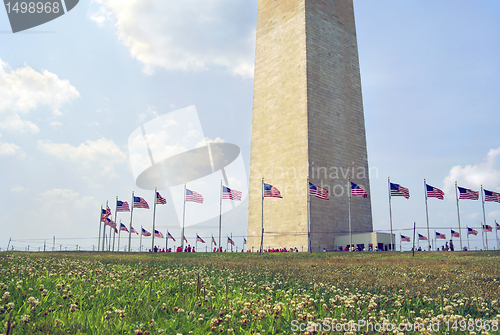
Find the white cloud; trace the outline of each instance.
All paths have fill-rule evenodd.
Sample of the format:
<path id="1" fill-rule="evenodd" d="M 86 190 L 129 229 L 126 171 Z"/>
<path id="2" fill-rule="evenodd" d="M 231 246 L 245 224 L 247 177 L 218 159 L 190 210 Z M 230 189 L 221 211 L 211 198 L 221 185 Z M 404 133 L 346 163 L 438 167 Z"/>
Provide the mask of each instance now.
<path id="1" fill-rule="evenodd" d="M 159 116 L 158 112 L 154 106 L 148 106 L 147 110 L 139 114 L 138 121 L 138 123 L 143 123 L 147 120 L 150 120 L 158 117 Z"/>
<path id="2" fill-rule="evenodd" d="M 38 72 L 26 65 L 17 69 L 10 69 L 5 62 L 0 61 L 0 128 L 18 131 L 27 131 L 35 133 L 39 131 L 38 126 L 27 120 L 22 119 L 20 114 L 24 114 L 41 106 L 47 106 L 52 109 L 52 113 L 57 116 L 61 115 L 60 110 L 61 106 L 75 98 L 79 97 L 79 93 L 74 86 L 71 85 L 68 80 L 60 80 L 57 75 L 45 70 Z"/>
<path id="3" fill-rule="evenodd" d="M 79 194 L 78 192 L 75 192 L 69 189 L 52 189 L 54 190 L 47 191 L 40 194 L 43 200 L 44 199 L 48 198 L 52 199 L 52 202 L 66 203 L 74 200 L 78 198 Z"/>
<path id="4" fill-rule="evenodd" d="M 93 2 L 101 6 L 88 17 L 99 25 L 103 25 L 112 15 L 121 41 L 129 50 L 132 56 L 144 64 L 144 72 L 150 74 L 158 67 L 170 70 L 203 70 L 213 65 L 225 67 L 233 74 L 245 77 L 253 77 L 254 51 L 255 39 L 254 4 L 246 0 L 194 0 L 172 1 L 138 0 L 101 0 Z"/>
<path id="5" fill-rule="evenodd" d="M 225 140 L 218 137 L 213 140 L 207 137 L 206 136 L 204 140 L 197 143 L 195 147 L 196 148 L 198 148 L 206 146 L 207 144 L 216 143 L 225 143 Z"/>
<path id="6" fill-rule="evenodd" d="M 91 196 L 83 196 L 77 192 L 70 189 L 60 189 L 56 188 L 51 190 L 39 193 L 35 203 L 30 204 L 33 205 L 24 216 L 24 219 L 33 222 L 38 222 L 43 217 L 43 224 L 38 224 L 32 227 L 30 233 L 36 233 L 40 236 L 46 236 L 49 231 L 65 237 L 72 236 L 88 236 L 88 226 L 80 224 L 83 221 L 88 221 L 91 217 L 89 213 L 99 208 L 99 202 Z"/>
<path id="7" fill-rule="evenodd" d="M 58 121 L 52 121 L 51 123 L 50 121 L 50 126 L 54 127 L 52 128 L 57 128 L 63 125 L 62 124 L 62 123 Z"/>
<path id="8" fill-rule="evenodd" d="M 38 141 L 38 148 L 47 153 L 61 159 L 66 159 L 72 162 L 77 163 L 79 167 L 86 169 L 91 169 L 97 166 L 100 170 L 99 174 L 105 176 L 112 178 L 118 177 L 114 169 L 114 165 L 123 163 L 126 159 L 127 155 L 119 149 L 117 145 L 111 140 L 102 138 L 93 142 L 89 140 L 76 147 L 66 143 L 59 144 L 48 141 Z"/>
<path id="9" fill-rule="evenodd" d="M 16 145 L 12 143 L 8 143 L 6 142 L 0 141 L 0 157 L 3 156 L 15 156 L 24 157 L 24 153 L 19 146 Z"/>
<path id="10" fill-rule="evenodd" d="M 496 218 L 500 217 L 500 210 L 496 210 L 498 211 L 492 211 L 488 213 L 488 217 Z"/>
<path id="11" fill-rule="evenodd" d="M 500 190 L 500 169 L 498 169 L 497 160 L 500 155 L 500 148 L 492 149 L 487 154 L 485 161 L 474 165 L 468 165 L 464 167 L 459 165 L 452 167 L 448 176 L 444 180 L 444 189 L 445 193 L 451 194 L 455 193 L 454 189 L 455 181 L 457 181 L 459 186 L 470 188 L 477 190 L 483 185 L 486 189 L 496 191 Z"/>
<path id="12" fill-rule="evenodd" d="M 20 185 L 16 185 L 11 187 L 11 192 L 17 193 L 28 192 L 29 190 L 29 189 L 24 187 Z"/>
<path id="13" fill-rule="evenodd" d="M 97 12 L 91 13 L 90 13 L 86 16 L 91 20 L 95 22 L 98 26 L 103 27 L 106 21 L 107 21 L 111 18 L 112 14 L 105 6 L 100 6 Z M 102 4 L 102 0 L 93 0 L 92 3 L 97 3 Z"/>

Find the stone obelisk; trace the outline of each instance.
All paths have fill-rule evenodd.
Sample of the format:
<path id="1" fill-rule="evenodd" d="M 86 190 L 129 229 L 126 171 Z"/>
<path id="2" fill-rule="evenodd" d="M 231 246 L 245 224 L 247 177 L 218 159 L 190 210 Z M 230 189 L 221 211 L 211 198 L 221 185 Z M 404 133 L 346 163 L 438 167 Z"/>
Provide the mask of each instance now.
<path id="1" fill-rule="evenodd" d="M 370 194 L 364 117 L 356 33 L 352 0 L 259 0 L 258 5 L 250 173 L 249 212 L 247 238 L 249 248 L 259 249 L 261 237 L 261 221 L 263 216 L 264 236 L 263 248 L 297 247 L 301 251 L 307 251 L 309 244 L 313 251 L 333 249 L 335 236 L 349 233 L 348 217 L 349 191 L 348 179 L 361 186 Z M 351 205 L 352 233 L 372 232 L 371 198 L 352 197 Z M 308 218 L 308 178 L 313 184 L 330 190 L 330 201 L 311 197 Z M 280 190 L 283 198 L 265 198 L 262 212 L 262 179 Z"/>

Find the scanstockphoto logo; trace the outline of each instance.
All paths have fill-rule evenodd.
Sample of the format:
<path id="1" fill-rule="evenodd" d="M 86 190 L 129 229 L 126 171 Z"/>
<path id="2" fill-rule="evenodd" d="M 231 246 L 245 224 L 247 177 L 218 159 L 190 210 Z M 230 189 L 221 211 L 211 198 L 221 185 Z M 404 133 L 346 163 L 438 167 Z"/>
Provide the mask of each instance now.
<path id="1" fill-rule="evenodd" d="M 55 19 L 63 15 L 73 9 L 78 4 L 79 0 L 62 0 L 42 1 L 20 1 L 4 0 L 4 3 L 13 33 L 19 32 L 25 30 L 38 26 Z"/>
<path id="2" fill-rule="evenodd" d="M 131 133 L 128 140 L 128 145 L 131 167 L 137 186 L 145 190 L 163 189 L 167 198 L 171 198 L 180 224 L 183 222 L 184 205 L 184 184 L 190 190 L 194 191 L 203 197 L 203 205 L 190 206 L 189 214 L 185 218 L 185 226 L 194 225 L 216 217 L 232 210 L 243 202 L 248 194 L 247 176 L 240 148 L 236 145 L 219 140 L 209 141 L 205 136 L 195 106 L 190 106 L 160 116 L 142 125 Z M 221 181 L 225 187 L 241 192 L 241 201 L 228 201 L 221 204 Z"/>

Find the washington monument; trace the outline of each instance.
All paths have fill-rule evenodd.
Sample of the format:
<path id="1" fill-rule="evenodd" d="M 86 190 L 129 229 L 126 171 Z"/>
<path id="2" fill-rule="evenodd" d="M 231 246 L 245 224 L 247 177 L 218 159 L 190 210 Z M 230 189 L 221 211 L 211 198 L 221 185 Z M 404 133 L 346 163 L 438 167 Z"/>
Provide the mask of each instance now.
<path id="1" fill-rule="evenodd" d="M 263 235 L 263 248 L 296 247 L 300 250 L 333 250 L 335 237 L 349 232 L 349 190 L 348 177 L 370 194 L 365 128 L 356 32 L 352 0 L 259 0 L 258 5 L 250 173 L 249 208 L 247 239 L 249 248 L 259 249 Z M 369 232 L 373 230 L 370 198 L 351 197 L 351 220 L 353 233 Z M 308 206 L 308 181 L 329 191 L 330 201 L 312 197 Z M 275 186 L 281 193 L 283 199 L 266 197 L 262 202 L 262 182 Z"/>

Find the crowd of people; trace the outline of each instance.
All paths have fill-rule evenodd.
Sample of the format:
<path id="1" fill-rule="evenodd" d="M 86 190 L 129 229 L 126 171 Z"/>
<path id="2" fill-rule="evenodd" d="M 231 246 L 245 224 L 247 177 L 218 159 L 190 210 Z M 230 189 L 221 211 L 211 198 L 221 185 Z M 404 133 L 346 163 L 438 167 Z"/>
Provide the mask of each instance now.
<path id="1" fill-rule="evenodd" d="M 264 253 L 287 252 L 296 252 L 300 251 L 296 248 L 298 247 L 288 249 L 286 247 L 282 248 L 274 248 L 264 249 L 263 251 Z M 190 247 L 192 246 L 188 245 L 183 248 L 182 246 L 179 246 L 175 248 L 175 252 L 195 252 L 195 247 Z M 171 248 L 167 248 L 169 249 L 163 248 L 163 249 L 156 246 L 152 249 L 149 249 L 149 252 L 159 253 L 168 252 L 173 252 Z M 222 247 L 216 248 L 218 247 L 214 247 L 212 252 L 225 252 L 228 250 L 224 250 Z M 241 252 L 252 252 L 251 248 L 247 250 L 246 251 L 242 249 Z M 257 253 L 261 252 L 257 249 Z"/>
<path id="2" fill-rule="evenodd" d="M 195 247 L 190 247 L 192 246 L 188 245 L 184 247 L 184 251 L 182 247 L 183 246 L 180 246 L 176 248 L 176 252 L 195 252 Z M 149 252 L 168 252 L 172 252 L 172 248 L 164 249 L 166 248 L 161 249 L 156 246 L 152 249 L 154 250 L 149 249 Z"/>

